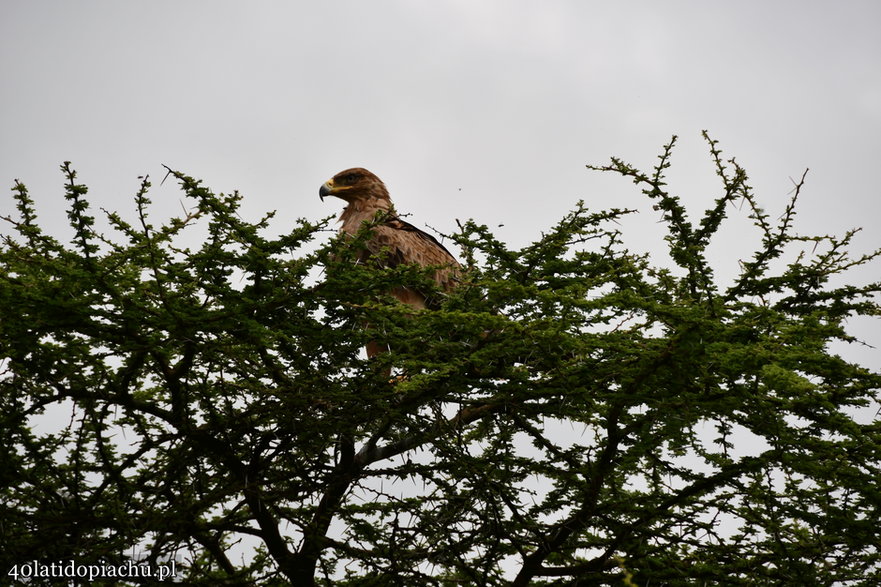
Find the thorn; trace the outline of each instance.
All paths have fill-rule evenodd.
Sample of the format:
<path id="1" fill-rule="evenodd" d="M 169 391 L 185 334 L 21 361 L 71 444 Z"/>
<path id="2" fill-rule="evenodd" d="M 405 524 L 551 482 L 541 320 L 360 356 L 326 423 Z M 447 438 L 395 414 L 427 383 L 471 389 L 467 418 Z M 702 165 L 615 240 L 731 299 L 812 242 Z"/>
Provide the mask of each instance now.
<path id="1" fill-rule="evenodd" d="M 160 186 L 162 186 L 168 177 L 168 176 L 173 174 L 173 170 L 169 167 L 168 166 L 163 164 L 163 167 L 165 167 L 167 171 L 167 172 L 160 183 Z"/>

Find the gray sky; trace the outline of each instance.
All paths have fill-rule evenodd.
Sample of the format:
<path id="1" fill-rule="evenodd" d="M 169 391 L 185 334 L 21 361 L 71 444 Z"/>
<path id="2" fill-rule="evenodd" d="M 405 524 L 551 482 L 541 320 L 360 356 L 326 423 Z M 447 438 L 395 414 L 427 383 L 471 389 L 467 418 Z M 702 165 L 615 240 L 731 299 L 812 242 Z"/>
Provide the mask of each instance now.
<path id="1" fill-rule="evenodd" d="M 158 185 L 164 163 L 202 179 L 216 191 L 241 190 L 247 214 L 277 208 L 280 219 L 302 217 L 315 219 L 339 212 L 342 202 L 318 201 L 318 185 L 339 170 L 356 165 L 369 168 L 385 180 L 398 207 L 415 224 L 453 232 L 456 218 L 504 225 L 498 233 L 514 245 L 526 245 L 582 198 L 592 207 L 640 207 L 642 213 L 628 225 L 634 249 L 659 247 L 657 216 L 627 181 L 585 170 L 585 163 L 606 163 L 612 154 L 647 169 L 673 133 L 681 136 L 671 171 L 672 188 L 698 213 L 720 192 L 700 130 L 705 129 L 748 170 L 755 190 L 773 218 L 783 209 L 793 179 L 810 167 L 797 227 L 803 232 L 839 233 L 852 226 L 867 226 L 857 245 L 864 250 L 880 247 L 878 168 L 881 138 L 881 3 L 874 1 L 621 2 L 486 0 L 285 2 L 281 1 L 60 1 L 4 0 L 0 8 L 0 181 L 9 188 L 17 177 L 29 186 L 45 221 L 63 224 L 61 161 L 71 160 L 98 206 L 130 210 L 139 175 L 150 174 Z M 161 210 L 179 211 L 178 192 L 168 183 L 151 194 Z M 729 269 L 752 249 L 728 254 Z M 9 213 L 11 202 L 3 197 L 0 212 Z"/>

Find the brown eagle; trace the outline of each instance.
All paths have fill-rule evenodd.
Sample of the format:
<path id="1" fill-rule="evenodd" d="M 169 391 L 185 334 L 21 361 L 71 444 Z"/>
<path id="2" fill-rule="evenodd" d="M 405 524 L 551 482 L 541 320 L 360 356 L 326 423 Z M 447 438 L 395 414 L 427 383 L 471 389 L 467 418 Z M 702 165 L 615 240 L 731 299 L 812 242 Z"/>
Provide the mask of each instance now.
<path id="1" fill-rule="evenodd" d="M 327 196 L 334 196 L 344 200 L 347 204 L 339 218 L 341 225 L 340 232 L 356 235 L 364 222 L 373 223 L 373 232 L 360 259 L 363 263 L 373 256 L 386 266 L 393 267 L 403 264 L 412 264 L 437 267 L 433 275 L 434 280 L 442 291 L 450 291 L 458 282 L 459 264 L 449 251 L 434 237 L 399 218 L 390 199 L 386 185 L 375 175 L 364 168 L 351 168 L 338 173 L 320 187 L 319 195 L 322 200 Z M 412 307 L 421 309 L 434 305 L 426 293 L 410 287 L 402 286 L 395 288 L 391 293 L 395 298 Z M 368 355 L 372 356 L 382 351 L 374 345 L 368 345 Z"/>

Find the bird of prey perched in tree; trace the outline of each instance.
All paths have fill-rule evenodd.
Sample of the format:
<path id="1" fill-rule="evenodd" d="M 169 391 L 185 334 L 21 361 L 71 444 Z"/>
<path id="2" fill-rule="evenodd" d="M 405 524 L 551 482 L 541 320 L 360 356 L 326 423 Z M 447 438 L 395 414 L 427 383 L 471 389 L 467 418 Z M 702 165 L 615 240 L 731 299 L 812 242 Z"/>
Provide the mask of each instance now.
<path id="1" fill-rule="evenodd" d="M 404 264 L 437 267 L 432 276 L 441 291 L 449 291 L 458 283 L 459 263 L 435 237 L 398 218 L 385 185 L 376 175 L 363 168 L 352 168 L 340 172 L 321 186 L 319 193 L 322 200 L 327 196 L 334 196 L 346 201 L 346 206 L 339 218 L 341 225 L 340 232 L 355 236 L 365 222 L 372 225 L 372 233 L 359 260 L 377 262 L 384 266 L 393 267 Z M 394 297 L 413 308 L 422 309 L 435 305 L 427 293 L 413 287 L 399 286 L 390 292 Z M 372 356 L 382 351 L 374 345 L 368 345 L 368 355 Z"/>

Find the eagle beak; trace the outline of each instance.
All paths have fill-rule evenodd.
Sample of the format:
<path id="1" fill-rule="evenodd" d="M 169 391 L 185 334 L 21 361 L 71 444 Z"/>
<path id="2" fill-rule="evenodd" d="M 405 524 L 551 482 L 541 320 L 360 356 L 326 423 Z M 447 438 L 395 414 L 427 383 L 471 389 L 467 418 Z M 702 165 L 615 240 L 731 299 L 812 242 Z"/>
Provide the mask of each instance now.
<path id="1" fill-rule="evenodd" d="M 327 196 L 332 195 L 333 188 L 333 184 L 332 180 L 329 180 L 322 185 L 319 190 L 319 196 L 322 201 Z"/>

